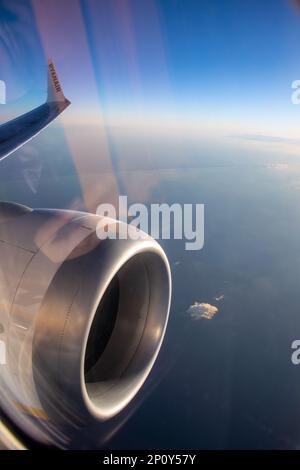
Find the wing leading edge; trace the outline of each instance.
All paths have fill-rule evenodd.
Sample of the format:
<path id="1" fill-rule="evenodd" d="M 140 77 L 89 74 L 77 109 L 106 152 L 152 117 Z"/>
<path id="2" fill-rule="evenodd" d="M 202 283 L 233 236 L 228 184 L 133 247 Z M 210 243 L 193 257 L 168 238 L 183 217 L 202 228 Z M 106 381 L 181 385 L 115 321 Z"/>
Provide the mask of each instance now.
<path id="1" fill-rule="evenodd" d="M 65 98 L 55 70 L 54 63 L 50 59 L 48 62 L 48 89 L 47 100 L 45 103 L 29 112 L 18 117 L 1 125 L 0 126 L 0 161 L 7 157 L 13 152 L 30 140 L 46 127 L 70 105 L 70 101 Z"/>

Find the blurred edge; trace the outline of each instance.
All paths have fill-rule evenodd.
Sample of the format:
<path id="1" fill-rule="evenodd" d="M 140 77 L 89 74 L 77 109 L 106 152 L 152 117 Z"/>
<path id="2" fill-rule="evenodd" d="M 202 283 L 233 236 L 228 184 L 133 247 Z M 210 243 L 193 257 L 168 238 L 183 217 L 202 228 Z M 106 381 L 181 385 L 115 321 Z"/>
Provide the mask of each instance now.
<path id="1" fill-rule="evenodd" d="M 26 450 L 26 448 L 13 434 L 5 425 L 0 419 L 0 450 Z"/>

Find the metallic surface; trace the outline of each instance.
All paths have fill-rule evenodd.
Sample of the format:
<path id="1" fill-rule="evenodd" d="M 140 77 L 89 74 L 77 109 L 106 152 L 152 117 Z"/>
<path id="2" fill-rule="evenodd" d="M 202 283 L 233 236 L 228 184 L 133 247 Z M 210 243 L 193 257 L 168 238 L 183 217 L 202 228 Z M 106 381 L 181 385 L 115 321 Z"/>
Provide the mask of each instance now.
<path id="1" fill-rule="evenodd" d="M 132 400 L 146 379 L 155 361 L 163 339 L 169 312 L 171 286 L 169 265 L 163 250 L 152 238 L 125 224 L 98 216 L 72 211 L 38 210 L 2 203 L 0 210 L 0 295 L 1 301 L 0 320 L 1 328 L 0 339 L 6 347 L 5 363 L 1 365 L 0 398 L 5 413 L 24 431 L 36 440 L 63 446 L 65 435 L 56 431 L 66 425 L 81 426 L 89 419 L 105 420 L 116 415 Z M 111 282 L 118 282 L 118 302 L 114 302 L 114 322 L 110 321 L 110 309 L 102 310 Z M 102 340 L 102 329 L 106 336 L 103 350 L 95 356 L 91 367 L 85 367 L 87 348 L 93 352 L 93 342 Z M 100 240 L 96 234 L 97 225 L 106 225 L 108 231 L 117 231 L 119 238 Z M 102 315 L 103 326 L 94 335 L 95 318 Z M 108 323 L 111 329 L 104 332 Z"/>

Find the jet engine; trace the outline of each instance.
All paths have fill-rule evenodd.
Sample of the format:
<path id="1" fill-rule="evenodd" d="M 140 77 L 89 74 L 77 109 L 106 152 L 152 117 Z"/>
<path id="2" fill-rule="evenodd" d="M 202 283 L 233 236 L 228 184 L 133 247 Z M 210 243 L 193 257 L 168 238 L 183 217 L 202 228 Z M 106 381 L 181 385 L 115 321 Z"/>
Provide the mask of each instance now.
<path id="1" fill-rule="evenodd" d="M 165 254 L 157 242 L 134 227 L 111 219 L 82 212 L 59 210 L 36 210 L 14 203 L 0 203 L 0 386 L 0 401 L 6 415 L 24 431 L 40 441 L 51 442 L 51 433 L 55 435 L 58 423 L 71 422 L 80 425 L 90 419 L 104 421 L 118 414 L 134 398 L 146 379 L 156 359 L 164 337 L 169 311 L 171 292 L 171 281 L 169 265 Z M 99 224 L 107 231 L 107 237 L 101 239 L 96 235 Z"/>

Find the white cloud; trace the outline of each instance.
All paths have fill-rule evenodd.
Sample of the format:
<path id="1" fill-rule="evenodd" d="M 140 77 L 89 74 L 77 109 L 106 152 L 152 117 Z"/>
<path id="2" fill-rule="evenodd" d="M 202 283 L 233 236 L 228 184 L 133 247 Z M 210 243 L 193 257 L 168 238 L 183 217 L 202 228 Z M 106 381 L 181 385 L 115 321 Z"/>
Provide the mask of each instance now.
<path id="1" fill-rule="evenodd" d="M 219 309 L 216 307 L 208 303 L 202 303 L 196 302 L 188 308 L 187 312 L 190 316 L 191 318 L 195 320 L 204 319 L 211 320 L 218 311 Z"/>
<path id="2" fill-rule="evenodd" d="M 224 294 L 222 294 L 220 295 L 215 297 L 216 302 L 217 301 L 220 301 L 224 299 L 225 295 L 224 297 Z"/>

